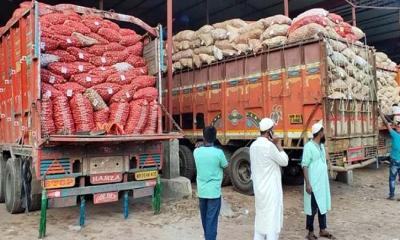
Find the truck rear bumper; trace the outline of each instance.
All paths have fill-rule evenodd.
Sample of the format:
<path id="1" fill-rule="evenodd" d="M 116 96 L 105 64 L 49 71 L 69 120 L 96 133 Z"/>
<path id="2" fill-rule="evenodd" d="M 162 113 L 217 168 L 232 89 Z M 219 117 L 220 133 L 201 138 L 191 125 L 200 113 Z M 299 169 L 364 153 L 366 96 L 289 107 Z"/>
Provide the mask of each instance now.
<path id="1" fill-rule="evenodd" d="M 48 190 L 47 193 L 48 198 L 59 198 L 75 196 L 88 195 L 99 193 L 112 192 L 117 192 L 131 190 L 147 188 L 153 188 L 156 184 L 156 180 L 148 180 L 146 181 L 136 181 L 110 184 L 100 185 L 81 187 L 61 189 L 56 189 Z"/>

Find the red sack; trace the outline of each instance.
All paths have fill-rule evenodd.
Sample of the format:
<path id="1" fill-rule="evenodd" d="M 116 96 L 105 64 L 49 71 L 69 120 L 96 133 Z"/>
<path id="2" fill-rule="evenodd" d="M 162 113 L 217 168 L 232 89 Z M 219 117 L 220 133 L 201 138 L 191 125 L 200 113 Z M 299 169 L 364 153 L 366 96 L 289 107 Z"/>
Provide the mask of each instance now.
<path id="1" fill-rule="evenodd" d="M 41 90 L 42 98 L 46 98 L 46 99 L 50 98 L 52 99 L 58 96 L 61 96 L 62 94 L 62 93 L 51 85 L 50 85 L 46 83 L 42 83 L 41 88 Z"/>
<path id="2" fill-rule="evenodd" d="M 352 43 L 357 41 L 358 39 L 356 35 L 352 33 L 348 34 L 346 34 L 345 39 L 350 42 L 352 42 Z"/>
<path id="3" fill-rule="evenodd" d="M 130 84 L 132 81 L 137 75 L 130 70 L 130 71 L 123 73 L 115 73 L 111 75 L 107 78 L 106 82 L 112 83 L 116 83 L 122 85 Z"/>
<path id="4" fill-rule="evenodd" d="M 75 56 L 71 55 L 69 52 L 62 50 L 54 50 L 52 51 L 48 51 L 49 54 L 52 54 L 58 57 L 60 59 L 57 61 L 62 62 L 75 62 L 77 60 Z"/>
<path id="5" fill-rule="evenodd" d="M 117 43 L 121 41 L 121 36 L 118 31 L 115 30 L 110 28 L 106 28 L 102 27 L 104 28 L 100 28 L 97 33 L 104 38 L 111 42 L 115 42 Z"/>
<path id="6" fill-rule="evenodd" d="M 113 67 L 105 66 L 101 66 L 103 67 L 98 67 L 94 69 L 89 72 L 91 74 L 102 78 L 104 82 L 110 75 L 111 75 L 117 72 Z"/>
<path id="7" fill-rule="evenodd" d="M 88 48 L 87 47 L 87 52 L 98 56 L 102 56 L 105 52 L 110 51 L 121 51 L 125 49 L 126 48 L 117 43 L 110 43 L 106 45 L 95 45 Z"/>
<path id="8" fill-rule="evenodd" d="M 159 107 L 157 103 L 158 102 L 151 102 L 150 104 L 148 118 L 145 129 L 144 128 L 143 134 L 156 134 L 157 128 Z"/>
<path id="9" fill-rule="evenodd" d="M 140 76 L 149 74 L 148 73 L 148 69 L 146 65 L 145 67 L 141 67 L 130 70 L 131 74 L 134 74 L 136 76 Z"/>
<path id="10" fill-rule="evenodd" d="M 149 106 L 147 100 L 143 99 L 139 99 L 130 103 L 130 108 L 129 117 L 126 124 L 125 129 L 126 134 L 141 134 L 143 131 L 146 125 L 148 117 L 149 110 Z"/>
<path id="11" fill-rule="evenodd" d="M 54 98 L 53 103 L 53 107 L 54 121 L 57 133 L 66 134 L 66 135 L 71 134 L 75 132 L 75 127 L 74 122 L 71 111 L 69 105 L 68 98 L 64 96 L 58 96 Z"/>
<path id="12" fill-rule="evenodd" d="M 73 30 L 74 28 L 74 32 L 77 32 L 83 34 L 87 34 L 91 32 L 90 28 L 86 27 L 83 23 L 75 21 L 70 20 L 66 20 L 64 23 L 64 25 L 72 28 Z"/>
<path id="13" fill-rule="evenodd" d="M 119 62 L 117 58 L 112 57 L 100 56 L 92 56 L 89 60 L 90 63 L 97 67 L 106 66 L 111 66 Z"/>
<path id="14" fill-rule="evenodd" d="M 53 34 L 57 34 L 67 36 L 71 36 L 74 31 L 74 28 L 70 27 L 71 26 L 66 26 L 62 24 L 58 24 L 56 25 L 51 25 L 48 30 L 44 30 L 47 31 L 49 31 L 53 33 Z"/>
<path id="15" fill-rule="evenodd" d="M 72 10 L 68 10 L 63 12 L 67 17 L 68 18 L 67 20 L 75 21 L 76 22 L 80 22 L 82 20 L 80 15 Z"/>
<path id="16" fill-rule="evenodd" d="M 40 46 L 42 51 L 46 52 L 49 51 L 56 50 L 58 48 L 59 44 L 60 43 L 56 40 L 50 38 L 44 37 L 42 37 L 41 40 L 41 44 Z"/>
<path id="17" fill-rule="evenodd" d="M 337 24 L 339 24 L 343 22 L 344 21 L 342 17 L 340 15 L 333 13 L 329 13 L 328 16 L 329 19 L 333 22 Z"/>
<path id="18" fill-rule="evenodd" d="M 138 56 L 142 56 L 143 54 L 143 47 L 144 47 L 142 42 L 139 42 L 134 45 L 126 48 L 126 49 L 130 54 Z"/>
<path id="19" fill-rule="evenodd" d="M 66 82 L 66 81 L 62 76 L 55 74 L 52 73 L 46 69 L 42 68 L 40 73 L 41 79 L 44 83 L 53 84 L 61 84 Z"/>
<path id="20" fill-rule="evenodd" d="M 300 19 L 294 23 L 289 27 L 288 32 L 289 34 L 301 27 L 311 23 L 315 23 L 320 25 L 324 27 L 327 26 L 328 22 L 326 17 L 322 16 L 315 15 L 313 16 L 307 16 Z"/>
<path id="21" fill-rule="evenodd" d="M 352 26 L 346 22 L 343 22 L 339 24 L 335 27 L 336 32 L 340 35 L 340 36 L 345 38 L 347 34 L 352 34 Z"/>
<path id="22" fill-rule="evenodd" d="M 77 74 L 72 76 L 71 79 L 71 81 L 75 82 L 86 88 L 90 88 L 96 85 L 100 84 L 104 82 L 104 79 L 101 77 L 87 73 L 80 73 L 82 74 Z"/>
<path id="23" fill-rule="evenodd" d="M 136 89 L 140 89 L 150 87 L 154 87 L 156 82 L 156 78 L 153 76 L 149 76 L 145 75 L 143 76 L 139 76 L 132 80 L 131 85 L 135 86 Z"/>
<path id="24" fill-rule="evenodd" d="M 122 87 L 120 91 L 119 91 L 114 95 L 112 97 L 110 101 L 111 103 L 118 102 L 129 102 L 133 99 L 134 91 L 134 86 L 130 85 L 126 85 L 122 86 Z"/>
<path id="25" fill-rule="evenodd" d="M 94 89 L 103 99 L 103 100 L 107 102 L 110 101 L 111 97 L 121 89 L 121 86 L 117 84 L 113 83 L 102 83 L 91 88 Z"/>
<path id="26" fill-rule="evenodd" d="M 145 61 L 142 57 L 134 55 L 132 55 L 128 57 L 125 61 L 130 64 L 134 67 L 137 68 L 146 66 L 146 62 Z"/>
<path id="27" fill-rule="evenodd" d="M 119 25 L 111 21 L 106 19 L 105 21 L 104 19 L 102 23 L 105 28 L 109 28 L 115 31 L 119 32 L 120 28 Z"/>
<path id="28" fill-rule="evenodd" d="M 61 75 L 65 78 L 68 79 L 73 75 L 80 73 L 83 73 L 88 72 L 94 68 L 94 66 L 89 63 L 84 62 L 80 62 L 66 63 L 54 62 L 56 63 L 49 63 L 48 68 L 52 73 L 56 74 Z"/>
<path id="29" fill-rule="evenodd" d="M 142 40 L 142 37 L 139 35 L 135 34 L 133 35 L 134 34 L 130 35 L 122 36 L 120 41 L 119 43 L 124 46 L 128 47 L 133 45 L 137 43 Z"/>
<path id="30" fill-rule="evenodd" d="M 121 28 L 119 31 L 119 32 L 121 36 L 136 35 L 137 33 L 133 30 L 125 28 Z"/>
<path id="31" fill-rule="evenodd" d="M 69 47 L 78 47 L 78 48 L 82 47 L 82 43 L 79 40 L 79 39 L 73 36 L 65 36 L 58 34 L 54 34 L 51 38 L 59 42 L 58 43 L 59 48 L 63 49 L 67 49 Z"/>
<path id="32" fill-rule="evenodd" d="M 60 84 L 56 84 L 54 85 L 56 89 L 63 93 L 63 95 L 68 97 L 72 97 L 76 94 L 80 93 L 80 94 L 84 93 L 86 89 L 84 87 L 77 83 L 73 82 L 66 82 L 68 83 Z"/>
<path id="33" fill-rule="evenodd" d="M 147 88 L 143 88 L 136 91 L 133 98 L 134 100 L 139 99 L 147 99 L 149 102 L 152 101 L 156 100 L 158 97 L 158 91 L 156 88 L 152 87 L 145 87 Z"/>
<path id="34" fill-rule="evenodd" d="M 115 59 L 119 62 L 123 62 L 129 57 L 129 53 L 126 51 L 109 51 L 105 52 L 103 56 L 109 58 Z"/>
<path id="35" fill-rule="evenodd" d="M 103 20 L 94 18 L 92 19 L 87 19 L 84 17 L 82 18 L 84 18 L 82 22 L 83 24 L 91 30 L 91 32 L 96 33 L 102 26 L 102 21 Z"/>
<path id="36" fill-rule="evenodd" d="M 110 113 L 109 108 L 104 108 L 104 109 L 94 112 L 94 119 L 95 125 L 96 127 L 100 125 L 102 125 L 108 123 Z"/>
<path id="37" fill-rule="evenodd" d="M 47 14 L 40 17 L 40 22 L 43 23 L 41 22 L 52 24 L 50 25 L 63 24 L 68 18 L 68 16 L 64 14 L 60 13 L 49 13 L 51 14 Z"/>
<path id="38" fill-rule="evenodd" d="M 75 94 L 73 98 L 70 101 L 70 106 L 72 113 L 76 130 L 76 132 L 88 132 L 94 129 L 95 128 L 93 114 L 93 109 L 90 102 L 86 97 L 81 94 Z"/>
<path id="39" fill-rule="evenodd" d="M 129 112 L 129 103 L 123 102 L 121 103 L 112 103 L 110 106 L 110 114 L 109 123 L 113 124 L 117 124 L 123 127 L 125 125 L 128 118 Z"/>
<path id="40" fill-rule="evenodd" d="M 91 57 L 95 55 L 88 53 L 83 49 L 78 48 L 74 47 L 68 47 L 66 51 L 71 55 L 75 57 L 78 61 L 81 61 L 88 62 L 90 58 Z"/>
<path id="41" fill-rule="evenodd" d="M 97 44 L 102 45 L 109 44 L 110 42 L 96 33 L 92 32 L 93 33 L 85 34 L 85 36 L 86 36 L 94 39 L 98 41 L 99 43 Z"/>
<path id="42" fill-rule="evenodd" d="M 49 99 L 42 99 L 41 104 L 41 112 L 40 116 L 41 124 L 41 130 L 42 136 L 54 134 L 56 131 L 56 129 L 53 118 L 53 105 L 51 100 Z"/>

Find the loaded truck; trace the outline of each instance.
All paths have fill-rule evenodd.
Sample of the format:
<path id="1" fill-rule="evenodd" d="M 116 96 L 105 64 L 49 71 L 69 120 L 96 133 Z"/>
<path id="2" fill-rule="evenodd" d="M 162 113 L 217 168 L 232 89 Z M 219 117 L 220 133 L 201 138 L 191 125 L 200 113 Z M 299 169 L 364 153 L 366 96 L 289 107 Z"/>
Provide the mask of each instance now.
<path id="1" fill-rule="evenodd" d="M 341 43 L 363 52 L 369 66 L 367 75 L 370 79 L 368 83 L 370 90 L 367 97 L 348 97 L 343 95 L 339 97 L 332 95 L 330 84 L 334 82 L 332 68 L 329 64 L 329 38 L 321 37 L 317 40 L 313 39 L 269 49 L 256 54 L 249 54 L 222 60 L 200 68 L 176 71 L 173 77 L 174 87 L 172 92 L 173 98 L 173 117 L 183 130 L 185 137 L 180 140 L 180 151 L 179 149 L 181 175 L 194 179 L 195 169 L 192 152 L 197 142 L 202 141 L 202 129 L 209 124 L 215 126 L 218 131 L 218 145 L 224 150 L 230 166 L 226 171 L 223 184 L 227 184 L 231 181 L 235 189 L 246 194 L 252 194 L 252 185 L 250 168 L 249 147 L 253 140 L 259 135 L 258 124 L 263 117 L 270 117 L 276 122 L 275 133 L 281 140 L 285 150 L 290 159 L 289 165 L 283 169 L 283 181 L 289 184 L 303 184 L 301 162 L 303 145 L 311 138 L 311 126 L 322 119 L 325 128 L 330 173 L 351 182 L 352 170 L 376 162 L 378 144 L 377 103 L 375 90 L 376 78 L 373 49 L 364 45 Z"/>
<path id="2" fill-rule="evenodd" d="M 43 6 L 34 1 L 1 29 L 0 36 L 0 130 L 0 200 L 10 213 L 41 209 L 41 198 L 48 198 L 47 208 L 56 207 L 75 206 L 79 200 L 82 207 L 86 199 L 92 199 L 95 204 L 117 201 L 121 197 L 127 200 L 129 195 L 135 199 L 152 195 L 156 184 L 156 180 L 164 164 L 163 142 L 177 138 L 176 134 L 165 132 L 159 127 L 156 133 L 150 134 L 98 135 L 86 134 L 66 134 L 56 133 L 48 135 L 42 133 L 41 120 L 43 96 L 42 90 L 41 57 L 41 27 L 39 19 L 46 11 L 59 12 L 72 11 L 79 14 L 93 14 L 105 19 L 141 28 L 145 33 L 144 57 L 148 65 L 149 73 L 157 76 L 157 89 L 161 96 L 160 59 L 162 53 L 159 35 L 161 27 L 153 28 L 135 17 L 67 4 L 52 6 Z M 157 124 L 161 126 L 162 116 L 158 113 Z M 160 97 L 157 104 L 161 104 Z M 47 196 L 40 196 L 44 192 Z"/>

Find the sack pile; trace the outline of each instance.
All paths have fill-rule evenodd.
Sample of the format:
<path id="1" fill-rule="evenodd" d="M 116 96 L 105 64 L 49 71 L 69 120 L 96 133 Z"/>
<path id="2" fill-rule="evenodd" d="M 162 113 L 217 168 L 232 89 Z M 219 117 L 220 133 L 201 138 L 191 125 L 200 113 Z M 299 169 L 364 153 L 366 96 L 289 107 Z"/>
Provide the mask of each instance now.
<path id="1" fill-rule="evenodd" d="M 181 31 L 173 37 L 173 69 L 178 70 L 188 68 L 199 68 L 204 65 L 226 58 L 243 54 L 252 53 L 256 53 L 263 49 L 268 49 L 303 40 L 317 37 L 324 36 L 352 43 L 362 39 L 365 35 L 363 31 L 346 23 L 341 16 L 329 12 L 324 9 L 317 8 L 306 11 L 292 20 L 282 15 L 278 15 L 251 22 L 238 19 L 233 19 L 211 25 L 205 25 L 196 31 L 188 30 Z"/>
<path id="2" fill-rule="evenodd" d="M 376 61 L 376 66 L 379 68 L 386 69 L 392 71 L 397 71 L 397 64 L 390 59 L 385 53 L 381 52 L 377 52 L 375 53 Z"/>
<path id="3" fill-rule="evenodd" d="M 160 107 L 157 102 L 158 96 L 158 91 L 155 87 L 155 77 L 149 76 L 145 60 L 143 58 L 143 38 L 133 30 L 121 28 L 115 23 L 93 14 L 88 13 L 81 15 L 69 10 L 58 12 L 41 5 L 40 12 L 41 46 L 41 92 L 42 96 L 41 113 L 41 122 L 43 135 L 87 133 L 98 130 L 104 130 L 108 133 L 124 134 L 153 134 L 159 131 L 157 121 L 161 114 Z M 15 18 L 31 6 L 31 2 L 20 4 L 21 8 L 15 11 Z M 130 119 L 140 126 L 134 126 L 128 124 Z M 124 129 L 129 125 L 128 133 Z"/>
<path id="4" fill-rule="evenodd" d="M 186 30 L 180 32 L 173 37 L 173 55 L 172 57 L 174 70 L 189 68 L 198 68 L 203 65 L 210 64 L 214 62 L 225 58 L 253 52 L 254 53 L 259 52 L 261 49 L 275 47 L 285 44 L 287 40 L 287 32 L 291 23 L 291 19 L 281 15 L 270 17 L 252 22 L 247 22 L 240 19 L 233 19 L 211 25 L 205 25 L 196 31 Z"/>
<path id="5" fill-rule="evenodd" d="M 288 42 L 291 43 L 304 40 L 305 39 L 317 38 L 320 36 L 326 36 L 332 38 L 337 39 L 348 42 L 353 43 L 360 40 L 365 36 L 364 32 L 360 29 L 345 22 L 342 17 L 334 13 L 330 13 L 324 9 L 320 8 L 314 8 L 316 9 L 311 9 L 301 14 L 294 18 L 291 26 L 288 31 Z"/>
<path id="6" fill-rule="evenodd" d="M 326 41 L 327 51 L 327 56 L 328 80 L 329 84 L 328 89 L 328 97 L 332 99 L 345 99 L 368 100 L 373 100 L 375 88 L 372 59 L 372 53 L 370 49 L 361 45 L 347 44 L 336 40 L 328 39 Z"/>

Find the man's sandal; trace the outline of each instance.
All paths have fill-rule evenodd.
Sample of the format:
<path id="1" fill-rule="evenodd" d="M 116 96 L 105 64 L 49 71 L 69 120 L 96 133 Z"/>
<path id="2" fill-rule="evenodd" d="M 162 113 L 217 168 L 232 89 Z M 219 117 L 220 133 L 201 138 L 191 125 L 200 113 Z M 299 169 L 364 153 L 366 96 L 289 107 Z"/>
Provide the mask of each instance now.
<path id="1" fill-rule="evenodd" d="M 317 240 L 318 238 L 315 234 L 310 232 L 309 234 L 308 232 L 308 235 L 306 237 L 307 240 Z"/>
<path id="2" fill-rule="evenodd" d="M 320 237 L 327 238 L 327 239 L 336 240 L 336 237 L 335 237 L 327 231 L 321 231 L 320 233 Z"/>

